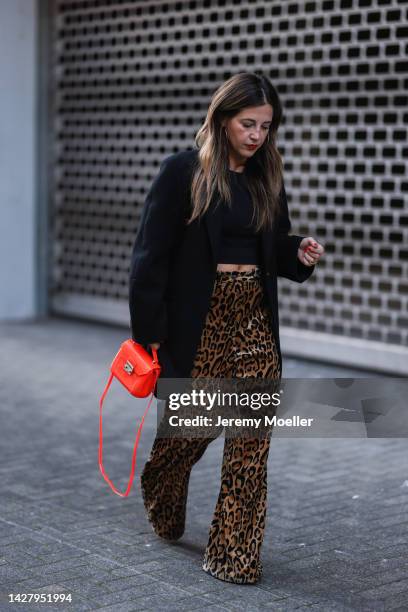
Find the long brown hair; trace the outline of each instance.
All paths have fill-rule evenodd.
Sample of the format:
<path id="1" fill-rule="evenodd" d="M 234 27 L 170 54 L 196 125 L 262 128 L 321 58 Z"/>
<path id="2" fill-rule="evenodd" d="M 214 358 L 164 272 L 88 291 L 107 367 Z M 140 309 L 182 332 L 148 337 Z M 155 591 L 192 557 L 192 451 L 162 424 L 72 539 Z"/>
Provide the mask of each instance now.
<path id="1" fill-rule="evenodd" d="M 254 208 L 256 231 L 272 226 L 279 206 L 279 196 L 283 178 L 283 162 L 276 145 L 276 136 L 282 115 L 282 106 L 277 92 L 267 77 L 249 72 L 243 72 L 232 76 L 219 87 L 212 96 L 205 121 L 195 136 L 195 142 L 198 148 L 198 163 L 193 175 L 191 186 L 192 212 L 188 224 L 205 213 L 208 209 L 216 191 L 230 207 L 232 199 L 230 187 L 228 141 L 221 122 L 226 118 L 232 118 L 246 107 L 270 104 L 273 110 L 273 115 L 267 137 L 262 145 L 246 163 L 245 173 Z"/>

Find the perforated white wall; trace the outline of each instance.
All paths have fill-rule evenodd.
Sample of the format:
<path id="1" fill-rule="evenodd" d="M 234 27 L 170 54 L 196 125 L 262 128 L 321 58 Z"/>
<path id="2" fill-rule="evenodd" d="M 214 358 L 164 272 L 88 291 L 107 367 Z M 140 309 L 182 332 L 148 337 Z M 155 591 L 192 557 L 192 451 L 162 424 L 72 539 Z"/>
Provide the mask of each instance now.
<path id="1" fill-rule="evenodd" d="M 315 274 L 304 286 L 280 280 L 281 326 L 300 331 L 321 332 L 337 337 L 360 339 L 369 349 L 371 340 L 401 348 L 408 347 L 408 215 L 406 207 L 407 179 L 407 4 L 404 0 L 224 1 L 184 1 L 180 2 L 100 0 L 66 1 L 58 1 L 55 22 L 55 135 L 53 304 L 56 311 L 69 312 L 107 320 L 128 321 L 127 298 L 129 257 L 145 195 L 164 155 L 193 146 L 193 137 L 204 118 L 211 94 L 224 79 L 241 70 L 261 71 L 272 79 L 282 98 L 285 114 L 279 134 L 279 147 L 285 163 L 285 181 L 295 233 L 315 236 L 325 245 L 326 255 Z"/>

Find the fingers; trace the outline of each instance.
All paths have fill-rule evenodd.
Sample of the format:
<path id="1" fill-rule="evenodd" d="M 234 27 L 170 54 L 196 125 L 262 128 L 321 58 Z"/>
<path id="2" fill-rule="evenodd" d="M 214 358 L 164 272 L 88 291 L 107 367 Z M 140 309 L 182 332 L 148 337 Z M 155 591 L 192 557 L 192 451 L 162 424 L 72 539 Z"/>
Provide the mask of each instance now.
<path id="1" fill-rule="evenodd" d="M 306 248 L 304 252 L 303 251 L 303 256 L 304 264 L 308 266 L 314 265 L 314 258 L 310 255 L 308 250 Z"/>
<path id="2" fill-rule="evenodd" d="M 309 237 L 309 243 L 305 249 L 305 254 L 307 254 L 307 260 L 314 265 L 320 258 L 324 252 L 323 246 L 316 241 L 311 237 Z"/>
<path id="3" fill-rule="evenodd" d="M 318 260 L 320 257 L 320 252 L 316 250 L 314 250 L 310 248 L 311 249 L 307 249 L 306 253 L 308 256 L 309 257 L 315 260 Z"/>
<path id="4" fill-rule="evenodd" d="M 319 259 L 320 257 L 320 251 L 309 246 L 305 248 L 304 254 L 304 258 L 308 265 L 315 265 Z"/>
<path id="5" fill-rule="evenodd" d="M 320 256 L 324 251 L 323 247 L 319 244 L 317 247 L 313 247 L 313 246 L 308 247 L 308 252 L 314 255 L 316 254 Z"/>
<path id="6" fill-rule="evenodd" d="M 302 241 L 302 245 L 299 249 L 298 256 L 304 265 L 308 266 L 312 266 L 316 264 L 319 260 L 321 256 L 324 252 L 323 246 L 318 243 L 313 237 L 309 236 Z"/>

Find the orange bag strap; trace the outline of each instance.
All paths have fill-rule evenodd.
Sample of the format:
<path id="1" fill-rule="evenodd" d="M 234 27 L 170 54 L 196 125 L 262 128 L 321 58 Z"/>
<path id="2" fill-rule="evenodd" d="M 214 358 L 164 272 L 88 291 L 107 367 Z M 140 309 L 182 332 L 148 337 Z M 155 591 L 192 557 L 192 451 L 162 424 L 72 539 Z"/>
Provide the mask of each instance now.
<path id="1" fill-rule="evenodd" d="M 114 375 L 111 373 L 99 403 L 100 408 L 99 421 L 99 449 L 98 454 L 100 470 L 104 478 L 108 483 L 113 491 L 118 495 L 122 497 L 126 497 L 129 495 L 132 485 L 134 477 L 136 464 L 137 450 L 141 433 L 143 426 L 145 417 L 150 407 L 154 394 L 153 390 L 148 405 L 143 415 L 137 432 L 132 455 L 131 469 L 128 484 L 125 492 L 123 493 L 116 488 L 106 473 L 103 464 L 103 436 L 102 413 L 103 402 L 111 384 Z M 155 377 L 157 382 L 158 373 Z"/>

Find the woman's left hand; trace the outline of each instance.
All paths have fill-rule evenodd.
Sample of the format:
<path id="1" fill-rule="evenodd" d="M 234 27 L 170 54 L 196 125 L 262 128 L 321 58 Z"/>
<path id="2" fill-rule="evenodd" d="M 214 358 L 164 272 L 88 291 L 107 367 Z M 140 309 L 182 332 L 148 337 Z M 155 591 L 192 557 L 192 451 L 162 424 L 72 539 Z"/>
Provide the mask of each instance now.
<path id="1" fill-rule="evenodd" d="M 320 244 L 312 237 L 305 237 L 301 242 L 299 246 L 297 256 L 301 263 L 309 267 L 315 265 L 323 254 L 324 252 L 324 247 Z"/>

